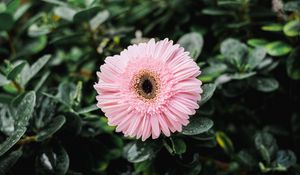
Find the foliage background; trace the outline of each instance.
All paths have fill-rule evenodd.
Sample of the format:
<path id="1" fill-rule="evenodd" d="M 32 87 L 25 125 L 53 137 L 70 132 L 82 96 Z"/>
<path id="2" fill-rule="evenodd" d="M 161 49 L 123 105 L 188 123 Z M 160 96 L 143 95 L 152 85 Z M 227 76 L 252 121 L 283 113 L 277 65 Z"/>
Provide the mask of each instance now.
<path id="1" fill-rule="evenodd" d="M 240 174 L 244 175 L 257 174 L 300 174 L 300 166 L 296 159 L 300 154 L 299 82 L 300 76 L 300 0 L 294 0 L 148 0 L 11 0 L 0 1 L 0 157 L 0 174 L 123 174 L 142 174 L 191 175 L 202 174 L 219 175 Z M 162 137 L 144 142 L 125 137 L 114 132 L 114 128 L 107 126 L 106 119 L 101 111 L 95 107 L 95 92 L 92 86 L 97 80 L 95 73 L 104 62 L 105 56 L 117 54 L 130 44 L 146 41 L 152 37 L 158 39 L 169 38 L 179 43 L 189 51 L 202 70 L 200 78 L 204 84 L 203 99 L 199 102 L 201 107 L 183 132 L 174 134 L 170 138 Z"/>

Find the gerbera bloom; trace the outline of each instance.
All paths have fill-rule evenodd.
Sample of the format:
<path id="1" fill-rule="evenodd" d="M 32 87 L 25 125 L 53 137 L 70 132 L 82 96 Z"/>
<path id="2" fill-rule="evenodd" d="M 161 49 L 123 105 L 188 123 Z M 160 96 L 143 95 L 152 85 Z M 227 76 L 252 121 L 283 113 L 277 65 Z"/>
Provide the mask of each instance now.
<path id="1" fill-rule="evenodd" d="M 158 138 L 161 133 L 167 136 L 176 131 L 181 132 L 183 127 L 189 123 L 189 116 L 195 114 L 195 109 L 199 108 L 197 101 L 201 98 L 200 93 L 202 93 L 201 85 L 201 81 L 196 78 L 200 73 L 199 66 L 190 58 L 189 53 L 184 51 L 184 49 L 177 44 L 173 45 L 173 41 L 167 39 L 157 42 L 152 39 L 147 43 L 142 43 L 130 46 L 118 55 L 105 58 L 105 64 L 100 67 L 100 72 L 96 72 L 100 80 L 93 86 L 99 95 L 96 98 L 98 102 L 97 106 L 102 109 L 108 119 L 108 124 L 116 127 L 116 132 L 122 132 L 127 136 L 140 138 L 144 141 L 152 135 L 153 139 Z"/>

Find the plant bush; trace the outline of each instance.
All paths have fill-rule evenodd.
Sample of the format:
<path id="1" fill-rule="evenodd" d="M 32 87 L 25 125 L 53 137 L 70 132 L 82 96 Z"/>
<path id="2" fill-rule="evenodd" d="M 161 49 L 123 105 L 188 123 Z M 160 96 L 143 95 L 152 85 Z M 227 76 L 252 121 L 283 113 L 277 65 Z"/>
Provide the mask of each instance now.
<path id="1" fill-rule="evenodd" d="M 300 2 L 296 0 L 176 0 L 45 0 L 41 1 L 25 0 L 5 0 L 0 2 L 0 168 L 0 174 L 108 174 L 185 175 L 276 174 L 300 175 L 300 166 L 296 159 L 300 154 L 300 93 Z M 181 133 L 176 133 L 167 138 L 163 136 L 155 140 L 149 139 L 144 142 L 123 136 L 115 132 L 113 127 L 108 126 L 106 117 L 96 106 L 96 93 L 93 86 L 97 79 L 96 73 L 106 57 L 118 53 L 131 44 L 146 41 L 150 38 L 162 39 L 169 38 L 178 43 L 186 49 L 201 68 L 202 74 L 198 77 L 204 84 L 200 108 Z"/>

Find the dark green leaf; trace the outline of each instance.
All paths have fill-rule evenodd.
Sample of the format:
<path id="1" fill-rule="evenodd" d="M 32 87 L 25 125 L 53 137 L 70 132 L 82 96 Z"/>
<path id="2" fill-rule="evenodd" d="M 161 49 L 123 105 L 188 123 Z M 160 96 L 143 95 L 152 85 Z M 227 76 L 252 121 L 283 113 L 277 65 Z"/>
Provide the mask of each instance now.
<path id="1" fill-rule="evenodd" d="M 294 11 L 300 12 L 300 2 L 297 0 L 293 0 L 295 1 L 291 1 L 284 3 L 284 10 L 287 11 L 291 12 Z"/>
<path id="2" fill-rule="evenodd" d="M 260 47 L 257 47 L 253 49 L 249 54 L 248 59 L 248 63 L 251 70 L 255 68 L 262 62 L 266 55 L 266 50 L 264 48 Z"/>
<path id="3" fill-rule="evenodd" d="M 192 58 L 195 60 L 198 58 L 202 50 L 203 44 L 203 38 L 201 34 L 193 32 L 194 33 L 189 33 L 184 35 L 178 40 L 178 44 L 180 44 L 186 51 L 190 52 Z"/>
<path id="4" fill-rule="evenodd" d="M 28 35 L 32 37 L 38 37 L 44 35 L 45 35 L 51 32 L 51 27 L 47 25 L 40 25 L 40 26 L 35 23 L 31 25 L 28 29 Z"/>
<path id="5" fill-rule="evenodd" d="M 39 141 L 44 141 L 46 139 L 50 137 L 55 133 L 62 127 L 66 120 L 64 116 L 60 115 L 56 117 L 52 119 L 52 120 L 47 126 L 37 133 L 36 140 Z"/>
<path id="6" fill-rule="evenodd" d="M 55 8 L 53 9 L 55 10 L 53 10 L 55 14 L 56 15 L 68 21 L 72 21 L 75 14 L 76 14 L 76 10 L 73 9 L 67 6 L 60 6 Z"/>
<path id="7" fill-rule="evenodd" d="M 287 169 L 290 167 L 295 165 L 297 161 L 296 156 L 293 151 L 289 150 L 279 150 L 276 155 L 276 159 L 275 161 L 279 167 L 280 166 L 281 166 Z"/>
<path id="8" fill-rule="evenodd" d="M 78 114 L 82 114 L 87 113 L 98 110 L 99 109 L 96 105 L 92 105 L 81 109 L 78 111 L 77 112 Z"/>
<path id="9" fill-rule="evenodd" d="M 12 152 L 6 156 L 5 157 L 1 157 L 0 160 L 0 175 L 4 175 L 5 174 L 9 171 L 22 155 L 22 150 L 17 150 L 13 152 Z"/>
<path id="10" fill-rule="evenodd" d="M 137 163 L 152 159 L 155 155 L 155 147 L 154 143 L 149 142 L 145 142 L 138 141 L 127 144 L 126 146 L 125 146 L 123 155 L 128 161 L 133 163 Z"/>
<path id="11" fill-rule="evenodd" d="M 221 49 L 220 49 L 222 54 L 228 62 L 234 65 L 238 68 L 240 68 L 246 58 L 246 57 L 248 53 L 248 49 L 246 45 L 235 39 L 230 38 L 228 39 L 227 39 L 221 43 Z"/>
<path id="12" fill-rule="evenodd" d="M 278 147 L 276 141 L 271 134 L 270 134 L 266 132 L 261 132 L 256 134 L 254 139 L 256 148 L 260 153 L 263 159 L 269 164 L 272 158 L 273 156 L 274 158 L 276 151 L 277 153 Z"/>
<path id="13" fill-rule="evenodd" d="M 0 27 L 0 31 L 5 30 L 9 30 L 13 27 L 14 23 L 14 21 L 13 16 L 9 13 L 3 12 L 1 13 L 0 14 L 0 22 L 1 20 Z"/>
<path id="14" fill-rule="evenodd" d="M 73 21 L 77 23 L 84 22 L 86 22 L 93 18 L 101 9 L 100 7 L 96 6 L 97 7 L 88 8 L 90 9 L 85 9 L 76 13 L 73 18 Z"/>
<path id="15" fill-rule="evenodd" d="M 26 62 L 22 62 L 16 66 L 8 73 L 7 78 L 10 80 L 15 80 L 15 79 L 20 73 L 26 64 Z"/>
<path id="16" fill-rule="evenodd" d="M 90 26 L 92 30 L 96 30 L 101 24 L 107 20 L 109 16 L 109 12 L 107 10 L 103 10 L 105 11 L 98 12 L 98 14 L 89 21 Z"/>
<path id="17" fill-rule="evenodd" d="M 208 119 L 209 118 L 201 117 L 194 116 L 190 118 L 190 122 L 187 126 L 183 127 L 182 132 L 182 134 L 187 135 L 195 135 L 200 134 L 206 132 L 211 128 L 212 128 L 213 124 L 214 124 L 212 120 Z"/>
<path id="18" fill-rule="evenodd" d="M 254 167 L 256 165 L 256 161 L 252 154 L 251 154 L 247 152 L 242 150 L 242 151 L 239 152 L 237 156 L 238 160 L 244 165 L 248 166 L 249 167 Z"/>
<path id="19" fill-rule="evenodd" d="M 22 96 L 23 97 L 20 102 L 16 105 L 13 106 L 14 110 L 11 112 L 15 119 L 16 120 L 15 125 L 15 132 L 2 143 L 0 145 L 0 156 L 4 154 L 7 151 L 22 137 L 25 132 L 27 128 L 26 127 L 31 116 L 32 115 L 35 104 L 35 93 L 32 91 Z M 16 101 L 20 101 L 20 97 L 16 99 Z"/>
<path id="20" fill-rule="evenodd" d="M 202 87 L 203 93 L 201 95 L 201 99 L 199 103 L 201 106 L 207 102 L 213 95 L 216 88 L 216 85 L 212 83 L 208 84 L 204 84 Z"/>
<path id="21" fill-rule="evenodd" d="M 40 58 L 31 66 L 30 67 L 28 66 L 24 68 L 21 74 L 21 83 L 24 87 L 40 70 L 44 67 L 51 57 L 51 55 L 45 55 Z"/>
<path id="22" fill-rule="evenodd" d="M 290 78 L 294 79 L 295 80 L 299 80 L 300 78 L 300 58 L 299 60 L 300 56 L 300 47 L 296 48 L 295 48 L 289 56 L 287 60 L 287 72 Z"/>
<path id="23" fill-rule="evenodd" d="M 61 146 L 55 146 L 54 148 L 50 148 L 45 150 L 43 153 L 36 157 L 36 170 L 38 175 L 50 175 L 48 174 L 62 175 L 66 174 L 69 168 L 69 157 L 67 153 L 63 147 Z"/>
<path id="24" fill-rule="evenodd" d="M 186 152 L 186 142 L 185 144 L 184 140 L 177 138 L 173 138 L 172 140 L 171 138 L 172 144 L 172 148 L 173 146 L 174 153 L 180 155 Z"/>
<path id="25" fill-rule="evenodd" d="M 250 85 L 257 90 L 264 92 L 270 92 L 275 90 L 278 89 L 279 85 L 278 81 L 277 80 L 273 78 L 261 77 L 256 77 L 252 79 Z"/>

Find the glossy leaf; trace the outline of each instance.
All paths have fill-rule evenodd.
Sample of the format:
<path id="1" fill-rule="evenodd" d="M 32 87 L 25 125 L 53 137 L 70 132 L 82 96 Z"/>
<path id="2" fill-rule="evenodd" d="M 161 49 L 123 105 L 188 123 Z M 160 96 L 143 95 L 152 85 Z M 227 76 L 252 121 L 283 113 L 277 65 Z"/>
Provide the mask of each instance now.
<path id="1" fill-rule="evenodd" d="M 69 166 L 69 161 L 70 163 L 69 157 L 65 149 L 61 146 L 55 146 L 55 147 L 48 149 L 47 149 L 38 156 L 36 158 L 36 168 L 37 174 L 41 175 L 48 174 L 54 174 L 63 175 L 67 173 Z"/>
<path id="2" fill-rule="evenodd" d="M 205 104 L 213 95 L 215 90 L 216 90 L 216 85 L 212 83 L 208 84 L 204 84 L 202 87 L 203 93 L 201 95 L 201 99 L 199 103 L 201 105 Z"/>
<path id="3" fill-rule="evenodd" d="M 212 120 L 208 119 L 209 118 L 201 117 L 194 116 L 190 118 L 190 122 L 187 126 L 183 127 L 182 132 L 182 134 L 187 135 L 197 135 L 206 132 L 210 129 L 212 128 L 213 124 L 214 124 Z"/>
<path id="4" fill-rule="evenodd" d="M 43 141 L 48 138 L 50 137 L 60 129 L 66 121 L 65 117 L 61 115 L 59 116 L 58 116 L 52 119 L 52 121 L 44 128 L 40 131 L 38 133 L 36 137 L 36 140 L 39 141 Z"/>
<path id="5" fill-rule="evenodd" d="M 128 161 L 133 163 L 137 163 L 152 159 L 155 155 L 155 148 L 154 143 L 150 143 L 146 142 L 137 141 L 135 142 L 129 143 L 129 144 L 125 146 L 123 155 Z"/>
<path id="6" fill-rule="evenodd" d="M 35 104 L 35 93 L 31 91 L 24 95 L 24 96 L 18 104 L 19 105 L 14 105 L 13 108 L 15 108 L 12 112 L 12 114 L 14 117 L 16 121 L 15 128 L 15 132 L 2 143 L 0 145 L 0 156 L 4 154 L 6 152 L 14 145 L 18 142 L 18 140 L 22 137 L 25 132 L 27 128 L 28 121 L 32 115 Z M 15 99 L 18 100 L 20 99 Z"/>
<path id="7" fill-rule="evenodd" d="M 185 50 L 189 52 L 191 57 L 195 60 L 198 58 L 202 50 L 203 44 L 204 43 L 202 35 L 198 33 L 189 33 L 182 36 L 178 41 L 178 45 L 179 43 L 181 47 L 185 48 Z"/>
<path id="8" fill-rule="evenodd" d="M 266 49 L 268 54 L 272 56 L 283 56 L 289 53 L 292 49 L 292 47 L 288 44 L 281 41 L 277 41 L 270 43 L 265 46 Z"/>

